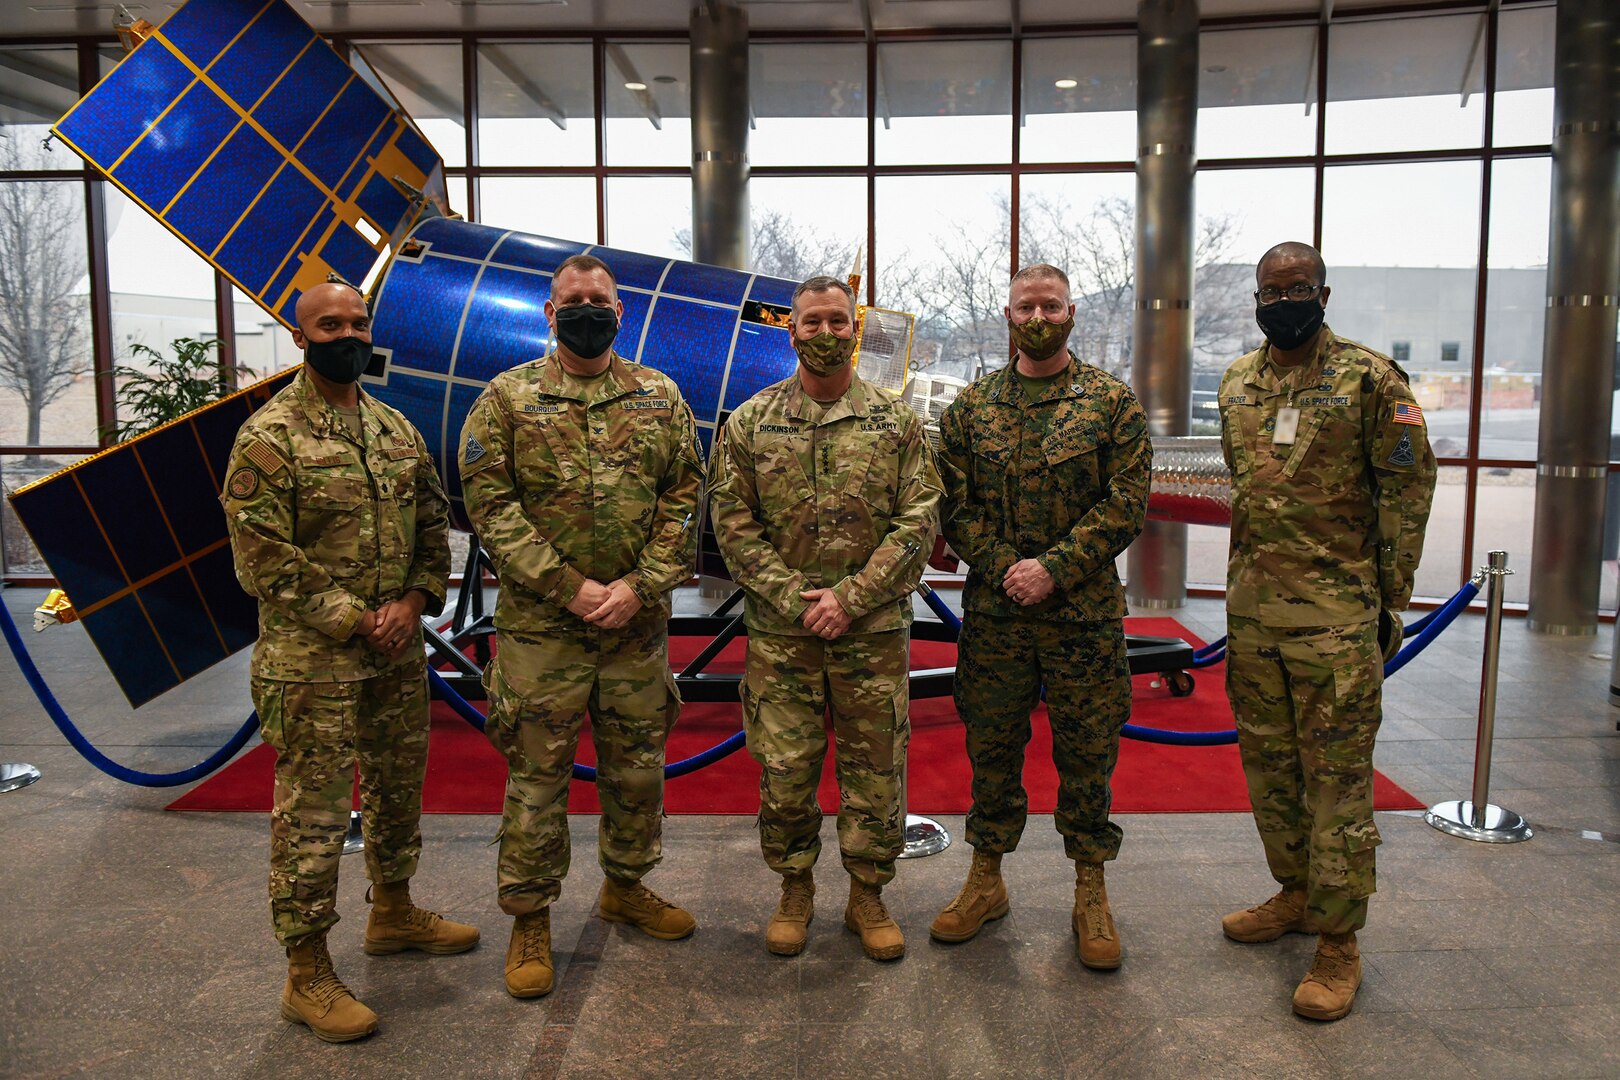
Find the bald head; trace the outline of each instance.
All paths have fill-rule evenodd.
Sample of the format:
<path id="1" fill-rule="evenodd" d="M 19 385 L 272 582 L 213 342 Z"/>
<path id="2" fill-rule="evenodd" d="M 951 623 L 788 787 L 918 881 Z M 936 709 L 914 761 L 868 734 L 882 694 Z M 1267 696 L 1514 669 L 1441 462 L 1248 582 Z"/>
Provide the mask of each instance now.
<path id="1" fill-rule="evenodd" d="M 353 287 L 344 283 L 329 282 L 316 285 L 302 292 L 295 305 L 295 320 L 298 326 L 293 332 L 294 341 L 302 350 L 309 341 L 330 341 L 352 335 L 368 342 L 371 338 L 371 320 L 363 296 Z"/>
<path id="2" fill-rule="evenodd" d="M 1268 270 L 1283 265 L 1302 264 L 1308 273 L 1312 284 L 1326 285 L 1326 265 L 1319 252 L 1309 244 L 1291 241 L 1278 244 L 1267 251 L 1258 263 L 1256 273 L 1257 282 L 1263 282 Z"/>

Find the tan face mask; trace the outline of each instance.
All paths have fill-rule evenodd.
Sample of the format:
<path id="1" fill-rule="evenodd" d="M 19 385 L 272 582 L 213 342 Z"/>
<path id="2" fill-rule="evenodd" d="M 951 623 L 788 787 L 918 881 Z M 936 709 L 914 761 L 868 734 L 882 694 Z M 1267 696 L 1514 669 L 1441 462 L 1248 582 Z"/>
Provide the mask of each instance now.
<path id="1" fill-rule="evenodd" d="M 1008 325 L 1013 343 L 1020 351 L 1033 360 L 1044 361 L 1058 352 L 1066 342 L 1074 324 L 1072 315 L 1062 323 L 1053 323 L 1037 315 L 1022 324 L 1009 321 Z"/>
<path id="2" fill-rule="evenodd" d="M 794 338 L 793 344 L 799 359 L 805 368 L 813 374 L 822 377 L 827 376 L 848 364 L 855 347 L 855 337 L 841 338 L 829 331 L 824 331 L 806 340 Z"/>

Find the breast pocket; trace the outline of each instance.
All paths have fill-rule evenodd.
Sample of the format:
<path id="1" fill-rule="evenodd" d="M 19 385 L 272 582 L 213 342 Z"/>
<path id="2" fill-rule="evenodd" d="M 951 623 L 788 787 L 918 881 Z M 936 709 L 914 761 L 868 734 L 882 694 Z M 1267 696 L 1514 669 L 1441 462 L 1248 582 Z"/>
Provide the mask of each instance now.
<path id="1" fill-rule="evenodd" d="M 1049 434 L 1043 441 L 1042 449 L 1045 466 L 1061 486 L 1079 496 L 1086 496 L 1098 490 L 1100 476 L 1099 456 L 1103 440 L 1101 434 L 1093 428 L 1088 426 L 1063 429 Z"/>
<path id="2" fill-rule="evenodd" d="M 513 418 L 513 460 L 511 466 L 522 496 L 529 499 L 572 487 L 578 482 L 581 472 L 576 456 L 584 453 L 583 437 L 566 413 L 519 413 Z"/>
<path id="3" fill-rule="evenodd" d="M 371 486 L 366 478 L 324 469 L 303 469 L 297 477 L 295 541 L 319 563 L 341 574 L 344 566 L 356 556 L 359 547 L 364 514 L 372 499 Z"/>
<path id="4" fill-rule="evenodd" d="M 778 529 L 783 526 L 782 516 L 788 511 L 814 496 L 814 489 L 803 466 L 800 454 L 809 455 L 808 444 L 796 439 L 779 439 L 757 445 L 755 452 L 755 470 L 756 488 L 767 528 Z"/>
<path id="5" fill-rule="evenodd" d="M 1364 463 L 1360 448 L 1361 431 L 1358 417 L 1336 413 L 1320 413 L 1311 424 L 1302 424 L 1299 439 L 1283 470 L 1285 476 L 1299 482 L 1307 483 L 1329 493 L 1343 492 L 1362 483 L 1364 476 Z"/>

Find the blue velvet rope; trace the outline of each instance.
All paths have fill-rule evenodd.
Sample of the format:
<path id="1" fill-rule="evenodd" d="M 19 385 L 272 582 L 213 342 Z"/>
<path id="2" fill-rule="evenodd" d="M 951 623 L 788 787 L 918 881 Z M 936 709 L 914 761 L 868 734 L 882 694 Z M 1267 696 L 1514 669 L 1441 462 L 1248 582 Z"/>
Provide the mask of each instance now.
<path id="1" fill-rule="evenodd" d="M 1413 625 L 1420 628 L 1383 668 L 1386 679 L 1397 672 L 1447 628 L 1478 594 L 1480 585 L 1471 580 L 1443 605 Z"/>
<path id="2" fill-rule="evenodd" d="M 42 707 L 71 746 L 96 768 L 117 780 L 145 787 L 172 787 L 190 783 L 212 773 L 232 758 L 258 727 L 257 713 L 252 714 L 224 746 L 204 760 L 189 768 L 169 773 L 149 773 L 124 766 L 103 754 L 80 732 L 62 708 L 29 654 L 18 629 L 6 605 L 0 602 L 0 628 L 20 669 Z"/>
<path id="3" fill-rule="evenodd" d="M 730 755 L 745 745 L 745 732 L 739 731 L 720 743 L 689 758 L 666 765 L 664 771 L 666 780 L 687 775 Z M 449 705 L 455 712 L 480 732 L 484 731 L 487 719 L 450 685 L 437 670 L 429 667 L 428 674 L 430 689 Z M 597 775 L 596 769 L 576 762 L 572 767 L 573 779 L 594 783 Z"/>

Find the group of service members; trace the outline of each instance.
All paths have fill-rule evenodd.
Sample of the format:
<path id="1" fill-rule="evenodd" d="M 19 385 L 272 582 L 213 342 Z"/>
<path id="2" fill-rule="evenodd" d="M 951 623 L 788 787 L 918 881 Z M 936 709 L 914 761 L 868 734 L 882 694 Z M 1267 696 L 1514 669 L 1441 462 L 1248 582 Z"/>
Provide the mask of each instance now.
<path id="1" fill-rule="evenodd" d="M 705 503 L 725 562 L 746 595 L 747 657 L 740 692 L 748 750 L 761 766 L 759 832 L 765 863 L 781 877 L 781 900 L 763 929 L 769 953 L 801 953 L 813 914 L 822 816 L 816 794 L 832 728 L 840 799 L 836 834 L 850 886 L 843 921 L 873 960 L 900 958 L 906 942 L 881 897 L 903 847 L 911 602 L 937 527 L 969 565 L 954 695 L 973 772 L 967 880 L 929 927 L 936 941 L 965 942 L 1010 910 L 1001 857 L 1017 847 L 1028 812 L 1021 767 L 1036 705 L 1047 703 L 1060 788 L 1055 822 L 1077 871 L 1072 920 L 1079 962 L 1097 971 L 1119 968 L 1122 951 L 1103 876 L 1123 837 L 1110 815 L 1110 784 L 1131 695 L 1117 557 L 1143 529 L 1152 457 L 1145 414 L 1127 385 L 1065 349 L 1076 311 L 1062 270 L 1033 264 L 1012 276 L 1006 310 L 1015 359 L 966 388 L 944 412 L 936 455 L 912 409 L 853 372 L 857 302 L 843 281 L 815 276 L 794 290 L 790 320 L 798 370 L 740 405 L 717 434 L 706 475 L 695 420 L 672 379 L 612 351 L 623 311 L 609 265 L 580 254 L 556 268 L 545 308 L 558 348 L 496 376 L 471 410 L 457 446 L 466 510 L 500 574 L 486 734 L 509 763 L 497 869 L 499 907 L 513 917 L 504 977 L 512 996 L 538 998 L 553 989 L 550 913 L 570 864 L 567 797 L 582 720 L 590 714 L 600 800 L 598 915 L 666 941 L 691 935 L 695 918 L 642 883 L 660 858 L 666 740 L 682 705 L 667 659 L 671 591 L 689 578 Z M 280 1012 L 330 1042 L 373 1033 L 378 1019 L 337 977 L 326 945 L 358 763 L 370 910 L 363 943 L 367 954 L 465 952 L 480 934 L 412 902 L 429 721 L 421 616 L 443 607 L 449 571 L 448 502 L 422 438 L 401 415 L 358 387 L 371 353 L 369 310 L 354 288 L 330 283 L 303 292 L 296 313 L 304 370 L 240 429 L 222 494 L 239 581 L 260 603 L 251 685 L 264 739 L 277 751 L 269 885 L 272 926 L 290 961 Z M 1349 1013 L 1361 976 L 1356 940 L 1375 881 L 1370 757 L 1380 717 L 1381 661 L 1398 645 L 1437 471 L 1417 403 L 1395 363 L 1325 328 L 1326 269 L 1314 248 L 1290 242 L 1270 250 L 1257 267 L 1256 315 L 1268 343 L 1232 364 L 1220 388 L 1223 446 L 1234 489 L 1229 586 L 1228 682 L 1254 814 L 1278 894 L 1222 920 L 1228 938 L 1262 943 L 1292 932 L 1318 935 L 1316 956 L 1293 996 L 1298 1014 L 1327 1021 Z"/>

